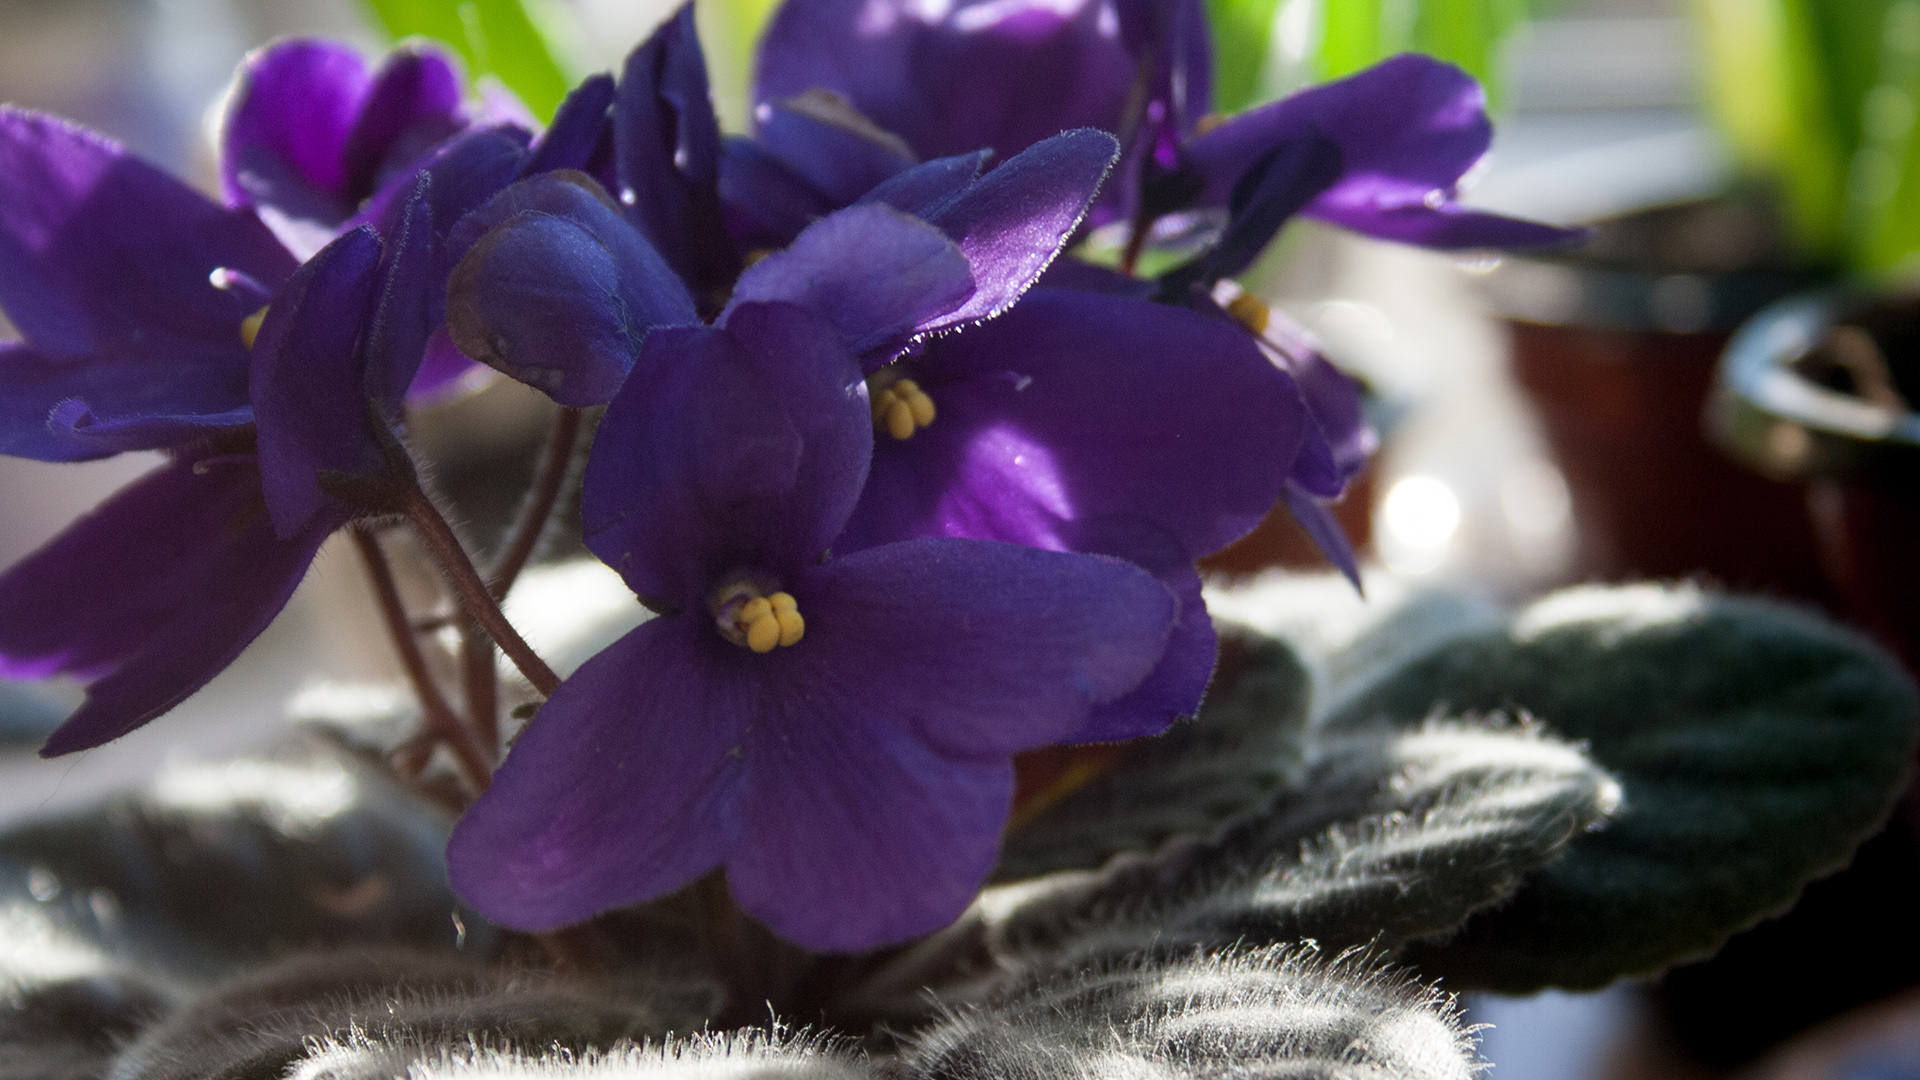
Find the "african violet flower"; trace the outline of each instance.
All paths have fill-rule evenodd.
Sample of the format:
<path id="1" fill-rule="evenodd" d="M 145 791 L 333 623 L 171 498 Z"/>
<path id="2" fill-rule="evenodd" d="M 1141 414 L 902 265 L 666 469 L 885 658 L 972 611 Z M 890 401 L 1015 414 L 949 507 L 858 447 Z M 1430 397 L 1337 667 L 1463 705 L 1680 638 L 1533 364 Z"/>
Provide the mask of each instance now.
<path id="1" fill-rule="evenodd" d="M 47 741 L 43 754 L 64 753 L 108 742 L 173 707 L 231 662 L 284 605 L 324 538 L 352 515 L 338 503 L 305 504 L 278 513 L 271 462 L 287 434 L 271 423 L 257 432 L 253 419 L 276 408 L 300 424 L 324 424 L 329 411 L 297 387 L 262 404 L 256 371 L 263 365 L 304 364 L 378 343 L 417 364 L 424 333 L 398 334 L 417 286 L 401 287 L 402 269 L 423 264 L 427 200 L 418 192 L 399 217 L 413 257 L 357 229 L 301 268 L 250 212 L 220 207 L 98 136 L 41 113 L 0 107 L 0 302 L 25 338 L 0 347 L 0 452 L 55 461 L 81 460 L 134 449 L 166 449 L 171 461 L 110 499 L 0 577 L 0 674 L 21 679 L 64 673 L 89 681 L 87 702 Z M 339 405 L 363 430 L 368 410 L 363 398 Z M 384 294 L 380 320 L 360 342 L 375 292 Z"/>
<path id="2" fill-rule="evenodd" d="M 828 554 L 863 487 L 873 444 L 870 401 L 842 328 L 806 306 L 756 301 L 736 304 L 717 326 L 655 329 L 600 427 L 582 498 L 588 545 L 661 615 L 622 638 L 565 681 L 518 740 L 491 787 L 458 824 L 449 848 L 450 876 L 463 899 L 504 925 L 544 929 L 666 893 L 720 866 L 739 905 L 788 939 L 820 950 L 859 950 L 927 933 L 960 914 L 991 869 L 1012 796 L 1012 753 L 1058 741 L 1084 724 L 1091 708 L 1129 692 L 1157 662 L 1179 605 L 1149 574 L 1121 561 L 989 542 L 934 538 Z M 869 227 L 910 237 L 926 227 L 877 209 L 861 208 Z"/>
<path id="3" fill-rule="evenodd" d="M 221 191 L 229 206 L 254 208 L 291 249 L 305 258 L 350 225 L 380 221 L 392 199 L 405 194 L 414 172 L 442 145 L 473 126 L 515 121 L 532 128 L 523 111 L 498 102 L 492 107 L 471 107 L 463 98 L 463 77 L 454 58 L 433 46 L 418 42 L 395 49 L 374 72 L 351 45 L 323 39 L 299 38 L 279 40 L 248 55 L 238 69 L 221 130 Z"/>

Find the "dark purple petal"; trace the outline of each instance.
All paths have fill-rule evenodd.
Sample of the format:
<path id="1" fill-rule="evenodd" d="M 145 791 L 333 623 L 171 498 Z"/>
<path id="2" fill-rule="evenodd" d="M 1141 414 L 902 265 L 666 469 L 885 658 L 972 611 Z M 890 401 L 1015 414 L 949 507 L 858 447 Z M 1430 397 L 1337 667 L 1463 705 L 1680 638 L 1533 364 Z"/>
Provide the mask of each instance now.
<path id="1" fill-rule="evenodd" d="M 929 161 L 899 173 L 869 191 L 859 199 L 859 203 L 883 203 L 914 216 L 929 219 L 962 193 L 975 181 L 992 155 L 988 149 Z"/>
<path id="2" fill-rule="evenodd" d="M 448 847 L 449 878 L 458 896 L 497 923 L 521 929 L 543 929 L 578 922 L 606 909 L 663 895 L 719 864 L 743 835 L 736 814 L 744 732 L 759 707 L 760 688 L 754 680 L 728 676 L 726 652 L 745 652 L 720 638 L 705 618 L 686 617 L 648 621 L 593 658 L 567 679 L 516 741 L 491 786 L 457 823 Z"/>
<path id="3" fill-rule="evenodd" d="M 1113 6 L 1101 0 L 980 0 L 933 6 L 906 0 L 788 0 L 779 8 L 761 43 L 754 100 L 760 104 L 794 96 L 816 87 L 837 93 L 881 127 L 904 138 L 923 160 L 989 148 L 1008 156 L 1065 129 L 1084 127 L 1118 128 L 1135 78 L 1136 63 L 1121 40 L 1120 20 Z"/>
<path id="4" fill-rule="evenodd" d="M 345 147 L 373 81 L 357 51 L 342 43 L 321 39 L 298 38 L 279 41 L 250 53 L 241 64 L 223 122 L 220 153 L 222 193 L 230 205 L 269 208 L 277 216 L 335 226 L 352 214 L 358 201 L 350 197 Z"/>
<path id="5" fill-rule="evenodd" d="M 447 53 L 427 43 L 408 43 L 390 53 L 373 80 L 342 152 L 345 168 L 346 192 L 355 205 L 380 190 L 401 181 L 441 144 L 464 129 L 467 122 L 462 103 L 463 76 Z"/>
<path id="6" fill-rule="evenodd" d="M 813 90 L 798 96 L 761 104 L 756 111 L 756 139 L 836 207 L 850 205 L 877 186 L 916 164 L 912 151 L 894 135 L 878 127 L 836 95 Z"/>
<path id="7" fill-rule="evenodd" d="M 1118 699 L 1095 707 L 1082 727 L 1060 741 L 1068 743 L 1121 741 L 1160 733 L 1177 720 L 1192 718 L 1197 712 L 1213 673 L 1218 653 L 1218 639 L 1203 597 L 1201 579 L 1192 559 L 1169 532 L 1141 519 L 1110 518 L 1082 522 L 1071 542 L 1074 550 L 1118 557 L 1153 574 L 1178 601 L 1178 617 L 1159 662 L 1139 687 Z"/>
<path id="8" fill-rule="evenodd" d="M 999 839 L 1011 806 L 1013 771 L 1007 758 L 950 758 L 899 727 L 871 701 L 851 695 L 797 699 L 771 724 L 757 725 L 748 733 L 741 814 L 748 839 L 727 861 L 727 883 L 740 906 L 777 934 L 810 949 L 832 952 L 861 951 L 922 936 L 951 923 L 971 902 L 997 860 Z M 842 678 L 829 682 L 835 689 L 882 678 Z"/>
<path id="9" fill-rule="evenodd" d="M 371 229 L 361 228 L 342 235 L 297 271 L 270 308 L 254 349 L 252 391 L 257 426 L 260 479 L 268 510 L 280 537 L 294 536 L 333 502 L 320 486 L 319 475 L 323 470 L 374 476 L 383 472 L 380 452 L 369 431 L 369 404 L 364 384 L 364 357 L 359 348 L 375 286 L 381 245 Z"/>
<path id="10" fill-rule="evenodd" d="M 1321 500 L 1294 482 L 1289 481 L 1283 492 L 1283 499 L 1293 516 L 1327 557 L 1359 591 L 1362 587 L 1355 555 L 1341 525 Z"/>
<path id="11" fill-rule="evenodd" d="M 99 457 L 131 451 L 172 448 L 203 440 L 252 424 L 255 417 L 251 405 L 216 414 L 122 416 L 105 418 L 95 415 L 85 401 L 76 397 L 63 401 L 52 409 L 46 420 L 46 429 L 64 449 L 84 453 L 84 457 Z M 53 457 L 48 460 L 76 460 L 72 458 Z"/>
<path id="12" fill-rule="evenodd" d="M 1158 290 L 1155 282 L 1122 274 L 1114 270 L 1071 257 L 1064 257 L 1054 261 L 1035 284 L 1037 289 L 1057 289 L 1095 293 L 1140 300 L 1150 300 Z"/>
<path id="13" fill-rule="evenodd" d="M 791 168 L 753 141 L 739 135 L 726 138 L 721 155 L 719 187 L 728 233 L 742 250 L 772 250 L 785 247 L 808 226 L 837 207 Z"/>
<path id="14" fill-rule="evenodd" d="M 616 94 L 614 78 L 602 72 L 584 80 L 568 94 L 559 107 L 552 122 L 534 146 L 527 160 L 523 176 L 566 168 L 594 175 L 604 186 L 617 186 L 610 175 L 613 154 L 612 112 Z"/>
<path id="15" fill-rule="evenodd" d="M 616 95 L 614 136 L 620 199 L 641 231 L 698 294 L 726 288 L 740 264 L 725 229 L 718 196 L 720 137 L 694 21 L 693 6 L 689 1 L 628 57 Z"/>
<path id="16" fill-rule="evenodd" d="M 1282 142 L 1243 173 L 1231 196 L 1229 221 L 1217 242 L 1201 256 L 1161 277 L 1163 293 L 1177 300 L 1186 296 L 1194 284 L 1209 287 L 1223 278 L 1238 275 L 1255 261 L 1286 222 L 1342 176 L 1342 162 L 1338 145 L 1314 133 Z"/>
<path id="17" fill-rule="evenodd" d="M 54 359 L 21 342 L 0 342 L 0 454 L 50 461 L 82 461 L 113 455 L 127 450 L 164 448 L 201 438 L 221 428 L 252 422 L 251 407 L 245 404 L 225 413 L 166 414 L 170 387 L 154 385 L 149 366 L 133 364 L 91 364 Z M 98 383 L 115 392 L 114 403 L 137 411 L 114 418 L 97 418 L 80 395 L 92 392 Z M 148 389 L 147 400 L 130 400 L 127 391 Z M 202 377 L 209 373 L 188 371 L 187 378 Z M 142 407 L 160 411 L 141 414 Z M 225 378 L 223 370 L 210 374 Z"/>
<path id="18" fill-rule="evenodd" d="M 786 304 L 748 304 L 733 310 L 727 328 L 663 329 L 650 335 L 628 380 L 602 420 L 587 467 L 581 507 L 586 544 L 641 596 L 662 607 L 699 607 L 722 574 L 748 567 L 783 576 L 817 560 L 842 527 L 865 478 L 872 442 L 870 414 L 858 368 L 831 325 L 810 310 Z"/>
<path id="19" fill-rule="evenodd" d="M 818 310 L 838 329 L 849 349 L 874 368 L 889 360 L 917 334 L 953 322 L 953 314 L 975 296 L 974 281 L 962 250 L 937 228 L 885 206 L 867 205 L 842 210 L 810 226 L 786 249 L 768 256 L 742 274 L 720 322 L 723 326 L 738 305 L 783 300 Z"/>
<path id="20" fill-rule="evenodd" d="M 29 347 L 0 357 L 0 379 L 11 402 L 0 442 L 62 461 L 77 456 L 44 445 L 46 412 L 65 399 L 80 397 L 101 421 L 162 417 L 222 416 L 247 406 L 247 354 L 240 327 L 292 270 L 294 261 L 250 212 L 224 209 L 101 137 L 44 114 L 0 106 L 0 303 Z M 218 287 L 213 274 L 223 268 L 233 271 L 248 287 Z"/>
<path id="21" fill-rule="evenodd" d="M 999 165 L 926 219 L 952 237 L 968 260 L 977 289 L 972 299 L 933 327 L 937 329 L 992 317 L 1007 309 L 1044 271 L 1071 238 L 1119 152 L 1117 142 L 1105 132 L 1082 128 L 1046 139 Z"/>
<path id="22" fill-rule="evenodd" d="M 868 486 L 836 549 L 842 552 L 924 535 L 972 536 L 1063 550 L 1072 546 L 1071 522 L 1115 516 L 1144 518 L 1170 531 L 1189 555 L 1201 557 L 1249 532 L 1276 500 L 1310 423 L 1296 387 L 1259 350 L 1243 328 L 1187 310 L 1093 294 L 1049 291 L 1033 292 L 1006 315 L 967 332 L 931 342 L 924 354 L 899 362 L 934 401 L 938 417 L 907 440 L 878 439 Z"/>
<path id="23" fill-rule="evenodd" d="M 25 679 L 65 673 L 91 682 L 85 704 L 51 737 L 41 753 L 50 756 L 86 749 L 118 737 L 171 709 L 225 668 L 283 607 L 322 542 L 340 521 L 323 519 L 289 541 L 276 538 L 261 502 L 258 475 L 249 464 L 185 459 L 165 466 L 122 491 L 0 577 L 0 675 Z"/>
<path id="24" fill-rule="evenodd" d="M 468 249 L 448 280 L 447 328 L 463 353 L 543 391 L 563 405 L 581 407 L 609 402 L 624 380 L 645 337 L 655 326 L 697 323 L 697 313 L 681 281 L 639 233 L 632 228 L 593 181 L 582 173 L 556 172 L 516 183 L 463 221 L 450 244 Z M 463 237 L 480 234 L 469 246 Z"/>
<path id="25" fill-rule="evenodd" d="M 385 231 L 377 280 L 378 296 L 362 346 L 365 354 L 364 395 L 392 425 L 400 422 L 408 393 L 424 358 L 430 336 L 440 324 L 435 299 L 443 293 L 445 277 L 435 274 L 434 254 L 436 228 L 433 220 L 432 173 L 419 172 L 398 220 Z"/>
<path id="26" fill-rule="evenodd" d="M 407 396 L 410 403 L 419 404 L 437 403 L 479 386 L 495 376 L 492 370 L 467 358 L 453 343 L 445 326 L 441 325 L 429 338 L 421 363 Z"/>
<path id="27" fill-rule="evenodd" d="M 1346 482 L 1363 469 L 1378 445 L 1378 436 L 1364 416 L 1360 387 L 1353 379 L 1332 365 L 1320 351 L 1312 336 L 1278 313 L 1272 314 L 1263 337 L 1280 367 L 1291 375 L 1299 388 L 1338 482 L 1332 490 L 1315 489 L 1315 494 L 1331 499 L 1343 493 Z"/>
<path id="28" fill-rule="evenodd" d="M 831 712 L 871 714 L 903 727 L 944 755 L 959 759 L 997 757 L 1059 741 L 1083 726 L 1093 706 L 1117 700 L 1137 688 L 1160 659 L 1179 610 L 1173 593 L 1138 566 L 1110 557 L 1045 551 L 1018 545 L 937 537 L 912 540 L 834 558 L 808 571 L 791 588 L 808 626 L 800 644 L 772 654 L 806 671 L 790 675 L 783 699 L 810 696 Z"/>
<path id="29" fill-rule="evenodd" d="M 1198 205 L 1226 205 L 1245 171 L 1283 142 L 1316 133 L 1338 144 L 1345 167 L 1344 176 L 1303 211 L 1369 235 L 1444 248 L 1556 244 L 1578 239 L 1580 233 L 1464 211 L 1453 203 L 1459 178 L 1486 154 L 1492 133 L 1479 83 L 1459 68 L 1422 56 L 1406 53 L 1340 81 L 1311 88 L 1240 115 L 1186 145 L 1183 167 L 1200 182 Z"/>
<path id="30" fill-rule="evenodd" d="M 460 219 L 489 201 L 521 176 L 528 158 L 529 131 L 518 127 L 502 126 L 490 128 L 475 128 L 443 144 L 422 166 L 432 179 L 431 200 L 436 232 L 436 265 L 443 276 L 458 262 L 466 247 L 450 245 Z M 394 226 L 413 185 L 391 185 L 372 196 L 349 224 L 375 226 L 383 235 Z M 475 232 L 463 242 L 467 246 L 479 235 Z"/>

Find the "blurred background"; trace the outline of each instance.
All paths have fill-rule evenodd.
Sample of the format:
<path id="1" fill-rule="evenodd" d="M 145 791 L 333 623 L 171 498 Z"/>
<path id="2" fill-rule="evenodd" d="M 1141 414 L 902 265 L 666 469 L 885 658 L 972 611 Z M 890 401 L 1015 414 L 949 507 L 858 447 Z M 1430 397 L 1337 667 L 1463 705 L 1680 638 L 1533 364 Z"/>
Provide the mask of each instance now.
<path id="1" fill-rule="evenodd" d="M 1800 352 L 1832 356 L 1810 384 L 1856 410 L 1837 436 L 1798 411 L 1720 411 L 1716 437 L 1702 417 L 1739 396 L 1716 366 L 1732 332 L 1773 301 L 1843 281 L 1896 307 L 1920 212 L 1906 175 L 1920 74 L 1920 1 L 1896 0 L 1214 0 L 1221 106 L 1236 109 L 1414 47 L 1462 64 L 1487 81 L 1498 128 L 1493 157 L 1471 180 L 1469 203 L 1557 223 L 1599 226 L 1588 250 L 1558 259 L 1449 258 L 1296 222 L 1243 282 L 1318 335 L 1332 358 L 1366 383 L 1384 450 L 1339 510 L 1366 559 L 1368 602 L 1332 581 L 1299 530 L 1283 519 L 1214 561 L 1222 598 L 1285 574 L 1338 622 L 1383 618 L 1401 598 L 1434 588 L 1501 605 L 1579 580 L 1694 576 L 1822 607 L 1871 629 L 1913 661 L 1904 592 L 1868 572 L 1909 561 L 1920 527 L 1904 518 L 1910 463 L 1886 445 L 1913 443 L 1895 332 L 1850 353 L 1814 332 Z M 1920 873 L 1904 812 L 1846 874 L 1813 887 L 1798 913 L 1745 934 L 1715 961 L 1602 993 L 1470 1002 L 1501 1080 L 1798 1075 L 1920 1076 L 1920 1009 L 1900 997 L 1920 976 L 1920 941 L 1909 924 Z M 247 50 L 279 35 L 325 33 L 378 51 L 398 32 L 429 31 L 454 41 L 476 74 L 512 85 L 538 114 L 549 112 L 570 79 L 611 67 L 671 10 L 665 0 L 541 0 L 524 4 L 330 0 L 0 0 L 0 100 L 71 116 L 212 191 L 212 135 L 231 70 Z M 87 755 L 41 763 L 26 743 L 0 753 L 0 821 L 83 802 L 173 759 L 217 755 L 270 737 L 287 719 L 269 706 L 323 677 L 375 679 L 392 675 L 357 563 L 330 548 L 284 615 L 244 659 L 166 721 Z M 544 415 L 530 393 L 506 383 L 422 417 L 417 431 L 480 533 L 511 499 L 520 456 L 540 439 Z M 60 467 L 0 457 L 0 566 L 12 564 L 155 460 L 134 456 Z M 723 123 L 743 127 L 753 38 L 770 0 L 698 0 Z M 77 698 L 74 687 L 1 688 L 0 721 L 28 726 Z M 1891 532 L 1863 533 L 1871 513 Z"/>

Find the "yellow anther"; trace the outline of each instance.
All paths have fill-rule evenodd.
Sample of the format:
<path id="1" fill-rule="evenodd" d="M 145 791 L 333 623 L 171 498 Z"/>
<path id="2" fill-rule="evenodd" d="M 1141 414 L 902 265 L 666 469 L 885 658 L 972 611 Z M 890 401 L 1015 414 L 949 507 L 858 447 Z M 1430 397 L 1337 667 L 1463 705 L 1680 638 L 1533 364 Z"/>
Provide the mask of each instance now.
<path id="1" fill-rule="evenodd" d="M 911 407 L 904 401 L 896 397 L 890 403 L 885 419 L 885 423 L 889 434 L 896 440 L 906 440 L 917 430 Z"/>
<path id="2" fill-rule="evenodd" d="M 781 628 L 777 619 L 769 613 L 761 618 L 744 626 L 748 647 L 757 654 L 768 653 L 780 644 Z"/>
<path id="3" fill-rule="evenodd" d="M 869 384 L 875 426 L 885 430 L 896 440 L 906 440 L 917 430 L 930 425 L 937 414 L 933 400 L 912 379 L 902 378 L 882 385 L 876 381 Z"/>
<path id="4" fill-rule="evenodd" d="M 791 594 L 784 592 L 776 592 L 767 598 L 769 603 L 770 609 L 776 613 L 783 611 L 792 612 L 797 612 L 797 602 Z"/>
<path id="5" fill-rule="evenodd" d="M 805 629 L 804 619 L 797 610 L 797 603 L 791 595 L 783 592 L 779 592 L 770 596 L 772 616 L 776 622 L 779 630 L 778 645 L 784 647 L 793 645 L 803 638 Z"/>
<path id="6" fill-rule="evenodd" d="M 239 334 L 244 346 L 248 349 L 252 348 L 268 311 L 268 306 L 263 306 L 242 320 L 239 329 Z"/>
<path id="7" fill-rule="evenodd" d="M 1242 293 L 1234 298 L 1225 307 L 1230 315 L 1256 335 L 1264 334 L 1270 319 L 1270 307 L 1250 293 Z"/>
<path id="8" fill-rule="evenodd" d="M 736 621 L 743 628 L 770 617 L 772 613 L 772 605 L 766 597 L 754 597 L 742 605 L 737 614 Z"/>

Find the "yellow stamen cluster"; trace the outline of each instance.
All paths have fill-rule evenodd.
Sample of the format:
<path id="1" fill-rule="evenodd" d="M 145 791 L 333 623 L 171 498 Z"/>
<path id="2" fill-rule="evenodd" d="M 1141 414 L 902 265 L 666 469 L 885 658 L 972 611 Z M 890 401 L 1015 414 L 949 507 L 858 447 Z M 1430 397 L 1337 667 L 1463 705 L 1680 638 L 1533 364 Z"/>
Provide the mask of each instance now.
<path id="1" fill-rule="evenodd" d="M 1263 335 L 1268 325 L 1271 313 L 1268 305 L 1249 293 L 1242 293 L 1231 300 L 1226 306 L 1227 312 L 1256 335 Z"/>
<path id="2" fill-rule="evenodd" d="M 244 345 L 248 350 L 252 348 L 268 311 L 268 306 L 263 306 L 242 320 L 239 329 L 239 335 Z"/>
<path id="3" fill-rule="evenodd" d="M 913 380 L 902 378 L 883 387 L 870 386 L 872 414 L 876 428 L 886 430 L 895 440 L 906 440 L 917 430 L 929 426 L 935 418 L 936 410 L 933 401 Z"/>
<path id="4" fill-rule="evenodd" d="M 776 647 L 792 646 L 804 637 L 805 623 L 797 608 L 797 602 L 791 594 L 782 591 L 763 597 L 756 596 L 742 604 L 735 615 L 735 625 L 744 635 L 747 647 L 759 654 L 770 652 Z"/>

